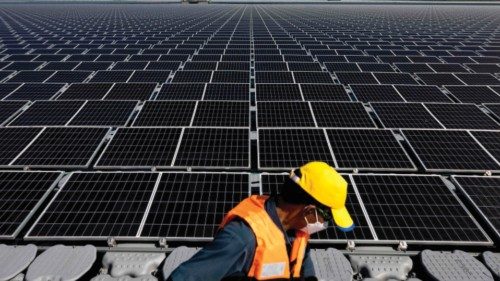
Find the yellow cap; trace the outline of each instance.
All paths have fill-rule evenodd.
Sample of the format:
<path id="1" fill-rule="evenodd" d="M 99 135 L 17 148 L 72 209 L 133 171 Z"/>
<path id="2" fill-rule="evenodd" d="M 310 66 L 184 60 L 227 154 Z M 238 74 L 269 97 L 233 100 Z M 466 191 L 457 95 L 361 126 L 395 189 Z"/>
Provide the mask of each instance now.
<path id="1" fill-rule="evenodd" d="M 309 162 L 300 168 L 301 175 L 300 178 L 292 171 L 289 177 L 301 187 L 318 202 L 326 206 L 331 208 L 332 214 L 335 222 L 342 231 L 351 231 L 354 227 L 354 223 L 345 206 L 345 202 L 347 197 L 347 189 L 348 183 L 334 168 L 323 162 Z"/>

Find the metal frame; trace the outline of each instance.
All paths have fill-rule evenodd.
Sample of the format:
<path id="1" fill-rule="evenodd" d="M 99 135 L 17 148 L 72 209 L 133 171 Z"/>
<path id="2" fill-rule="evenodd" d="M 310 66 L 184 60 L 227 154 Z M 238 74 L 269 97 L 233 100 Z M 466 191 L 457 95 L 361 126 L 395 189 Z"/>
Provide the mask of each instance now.
<path id="1" fill-rule="evenodd" d="M 63 178 L 64 172 L 60 171 L 52 171 L 48 172 L 36 171 L 1 171 L 0 173 L 52 173 L 56 174 L 59 173 L 55 180 L 45 192 L 35 205 L 30 211 L 29 213 L 22 221 L 16 229 L 11 235 L 0 235 L 0 239 L 15 239 L 20 232 L 26 225 L 29 221 L 35 214 L 35 213 L 42 205 L 46 200 L 62 178 Z"/>

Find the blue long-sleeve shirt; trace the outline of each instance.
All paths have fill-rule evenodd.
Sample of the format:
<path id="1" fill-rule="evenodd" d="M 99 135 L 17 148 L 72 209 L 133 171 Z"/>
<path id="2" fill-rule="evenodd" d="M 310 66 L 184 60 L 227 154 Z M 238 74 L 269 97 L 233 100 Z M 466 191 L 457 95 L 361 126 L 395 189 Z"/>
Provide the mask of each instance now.
<path id="1" fill-rule="evenodd" d="M 204 281 L 208 280 L 212 281 L 221 280 L 225 278 L 232 279 L 245 278 L 252 264 L 256 247 L 256 239 L 251 228 L 242 219 L 234 219 L 216 234 L 213 241 L 198 252 L 189 260 L 183 263 L 175 270 L 174 270 L 167 281 Z M 291 231 L 285 232 L 277 214 L 275 201 L 272 197 L 264 203 L 266 211 L 273 221 L 284 234 L 287 241 L 287 250 L 290 254 L 292 244 L 295 237 L 295 231 Z M 315 276 L 313 264 L 310 257 L 308 246 L 304 259 L 302 267 L 302 277 L 311 277 Z"/>

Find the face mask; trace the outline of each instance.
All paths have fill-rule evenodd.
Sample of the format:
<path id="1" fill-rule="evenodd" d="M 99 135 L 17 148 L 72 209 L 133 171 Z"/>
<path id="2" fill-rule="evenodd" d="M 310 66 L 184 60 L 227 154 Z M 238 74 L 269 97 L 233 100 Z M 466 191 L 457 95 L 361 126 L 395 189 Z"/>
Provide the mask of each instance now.
<path id="1" fill-rule="evenodd" d="M 307 233 L 310 235 L 326 229 L 328 224 L 326 223 L 328 222 L 322 223 L 320 222 L 318 218 L 318 214 L 316 210 L 315 209 L 316 218 L 316 222 L 314 223 L 310 223 L 308 222 L 306 217 L 303 218 L 306 220 L 307 225 L 303 228 L 300 230 Z"/>

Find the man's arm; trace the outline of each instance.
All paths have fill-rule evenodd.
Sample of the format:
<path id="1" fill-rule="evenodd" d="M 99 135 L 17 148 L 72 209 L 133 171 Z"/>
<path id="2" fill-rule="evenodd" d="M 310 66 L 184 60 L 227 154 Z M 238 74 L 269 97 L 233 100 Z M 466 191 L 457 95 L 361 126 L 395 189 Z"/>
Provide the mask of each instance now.
<path id="1" fill-rule="evenodd" d="M 220 280 L 228 276 L 236 275 L 248 270 L 252 263 L 255 250 L 256 241 L 253 233 L 249 227 L 241 220 L 233 220 L 217 233 L 213 241 L 202 249 L 189 260 L 183 263 L 175 270 L 174 270 L 167 281 L 191 281 Z"/>

